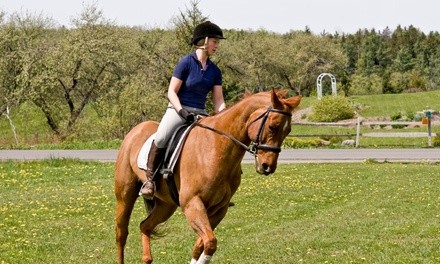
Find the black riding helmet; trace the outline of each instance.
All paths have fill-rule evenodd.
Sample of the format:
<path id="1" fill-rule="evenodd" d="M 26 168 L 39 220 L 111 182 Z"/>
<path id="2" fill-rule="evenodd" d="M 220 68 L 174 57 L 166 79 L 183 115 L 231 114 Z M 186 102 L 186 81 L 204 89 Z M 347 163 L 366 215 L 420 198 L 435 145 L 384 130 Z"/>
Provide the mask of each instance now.
<path id="1" fill-rule="evenodd" d="M 193 33 L 193 37 L 190 42 L 190 44 L 195 45 L 198 41 L 207 37 L 213 38 L 226 39 L 223 37 L 223 33 L 220 27 L 215 24 L 210 22 L 211 21 L 206 21 L 196 26 Z"/>

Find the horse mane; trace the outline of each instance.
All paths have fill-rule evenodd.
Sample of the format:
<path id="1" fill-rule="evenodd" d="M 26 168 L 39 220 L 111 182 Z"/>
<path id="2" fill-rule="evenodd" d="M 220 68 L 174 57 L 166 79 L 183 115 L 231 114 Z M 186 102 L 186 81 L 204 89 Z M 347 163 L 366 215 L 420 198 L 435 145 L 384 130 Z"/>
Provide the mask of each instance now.
<path id="1" fill-rule="evenodd" d="M 253 99 L 255 97 L 260 97 L 269 99 L 269 103 L 270 101 L 271 95 L 271 91 L 266 91 L 255 93 L 253 93 L 246 89 L 242 96 L 241 100 L 240 100 L 236 102 L 232 105 L 224 110 L 225 111 L 239 104 L 243 103 L 247 100 Z M 275 91 L 278 96 L 280 99 L 284 99 L 287 98 L 287 95 L 289 91 L 286 89 L 276 89 Z"/>
<path id="2" fill-rule="evenodd" d="M 251 105 L 258 108 L 261 107 L 269 107 L 271 104 L 271 91 L 266 91 L 255 93 L 250 93 L 246 91 L 243 95 L 243 98 L 220 112 L 213 115 L 207 116 L 205 121 L 221 120 L 224 116 L 229 114 L 232 111 L 236 111 L 236 109 L 243 109 L 244 106 Z M 286 90 L 275 90 L 279 98 L 284 98 L 288 91 Z M 241 112 L 241 110 L 238 111 Z"/>
<path id="3" fill-rule="evenodd" d="M 238 106 L 238 105 L 245 104 L 249 101 L 254 99 L 256 97 L 266 98 L 270 100 L 270 93 L 268 92 L 264 92 L 252 93 L 246 90 L 239 101 L 236 102 L 232 105 L 226 108 L 222 111 L 214 115 L 216 116 L 225 112 L 227 112 L 232 109 Z"/>
<path id="4" fill-rule="evenodd" d="M 266 91 L 255 93 L 253 93 L 246 89 L 242 97 L 242 99 L 258 94 L 265 94 L 270 95 L 271 93 L 271 91 Z M 287 95 L 289 91 L 286 89 L 274 89 L 276 93 L 280 99 L 284 99 L 287 98 Z"/>

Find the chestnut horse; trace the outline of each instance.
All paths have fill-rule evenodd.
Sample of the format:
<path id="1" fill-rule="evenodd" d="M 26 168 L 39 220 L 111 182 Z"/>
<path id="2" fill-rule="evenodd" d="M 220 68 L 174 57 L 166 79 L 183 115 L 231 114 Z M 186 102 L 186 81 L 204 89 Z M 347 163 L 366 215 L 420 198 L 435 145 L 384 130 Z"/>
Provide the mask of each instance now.
<path id="1" fill-rule="evenodd" d="M 179 205 L 174 202 L 164 179 L 160 179 L 154 198 L 154 205 L 150 208 L 148 216 L 140 225 L 143 252 L 142 263 L 152 263 L 150 240 L 157 226 L 170 218 L 179 206 L 190 224 L 198 236 L 193 248 L 191 264 L 209 263 L 217 247 L 217 241 L 213 231 L 225 216 L 232 196 L 239 186 L 241 178 L 241 162 L 247 150 L 255 155 L 256 172 L 267 175 L 275 172 L 281 144 L 291 130 L 291 113 L 301 100 L 300 96 L 285 98 L 286 91 L 273 91 L 263 92 L 245 97 L 242 101 L 214 116 L 205 117 L 194 126 L 185 142 L 179 159 L 174 170 L 174 180 L 179 193 Z M 116 240 L 118 252 L 118 263 L 124 263 L 124 248 L 127 240 L 129 220 L 142 182 L 145 178 L 145 171 L 138 168 L 136 160 L 142 146 L 149 136 L 155 132 L 158 126 L 157 122 L 148 121 L 135 126 L 126 136 L 119 150 L 115 167 L 115 193 L 117 201 L 116 212 Z"/>

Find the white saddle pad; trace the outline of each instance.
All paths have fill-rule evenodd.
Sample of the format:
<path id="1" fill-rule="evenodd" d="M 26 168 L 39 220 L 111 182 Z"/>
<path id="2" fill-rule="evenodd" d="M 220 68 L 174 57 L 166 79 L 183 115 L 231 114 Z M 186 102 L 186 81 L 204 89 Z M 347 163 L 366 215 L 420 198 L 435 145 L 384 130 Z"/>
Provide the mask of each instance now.
<path id="1" fill-rule="evenodd" d="M 153 140 L 155 139 L 156 133 L 154 133 L 149 137 L 143 145 L 138 155 L 137 160 L 137 164 L 140 169 L 147 170 L 147 159 Z"/>
<path id="2" fill-rule="evenodd" d="M 147 170 L 147 160 L 149 152 L 150 151 L 153 140 L 155 139 L 156 133 L 154 133 L 149 137 L 143 145 L 138 155 L 137 160 L 137 164 L 140 169 Z M 183 144 L 185 140 L 193 125 L 190 125 L 192 126 L 186 128 L 186 129 L 180 138 L 176 147 L 176 148 L 172 154 L 167 168 L 171 170 L 172 171 L 178 159 L 183 146 Z"/>

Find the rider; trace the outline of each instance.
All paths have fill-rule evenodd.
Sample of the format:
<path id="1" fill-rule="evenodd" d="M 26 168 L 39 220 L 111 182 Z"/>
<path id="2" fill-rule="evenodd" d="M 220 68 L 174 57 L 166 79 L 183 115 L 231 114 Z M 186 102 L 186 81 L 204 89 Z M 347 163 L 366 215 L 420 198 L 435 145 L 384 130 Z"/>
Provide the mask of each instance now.
<path id="1" fill-rule="evenodd" d="M 219 112 L 226 108 L 222 90 L 222 74 L 220 69 L 210 60 L 210 56 L 215 53 L 219 45 L 220 39 L 225 39 L 222 31 L 220 27 L 210 21 L 206 21 L 196 26 L 190 43 L 196 50 L 182 58 L 175 67 L 168 89 L 168 97 L 169 103 L 166 111 L 160 123 L 149 153 L 147 162 L 146 179 L 142 186 L 140 193 L 144 198 L 152 198 L 155 190 L 155 185 L 153 179 L 154 173 L 164 157 L 166 147 L 170 138 L 176 129 L 185 123 L 193 123 L 196 115 L 207 115 L 205 108 L 207 94 L 211 91 L 215 112 Z"/>

